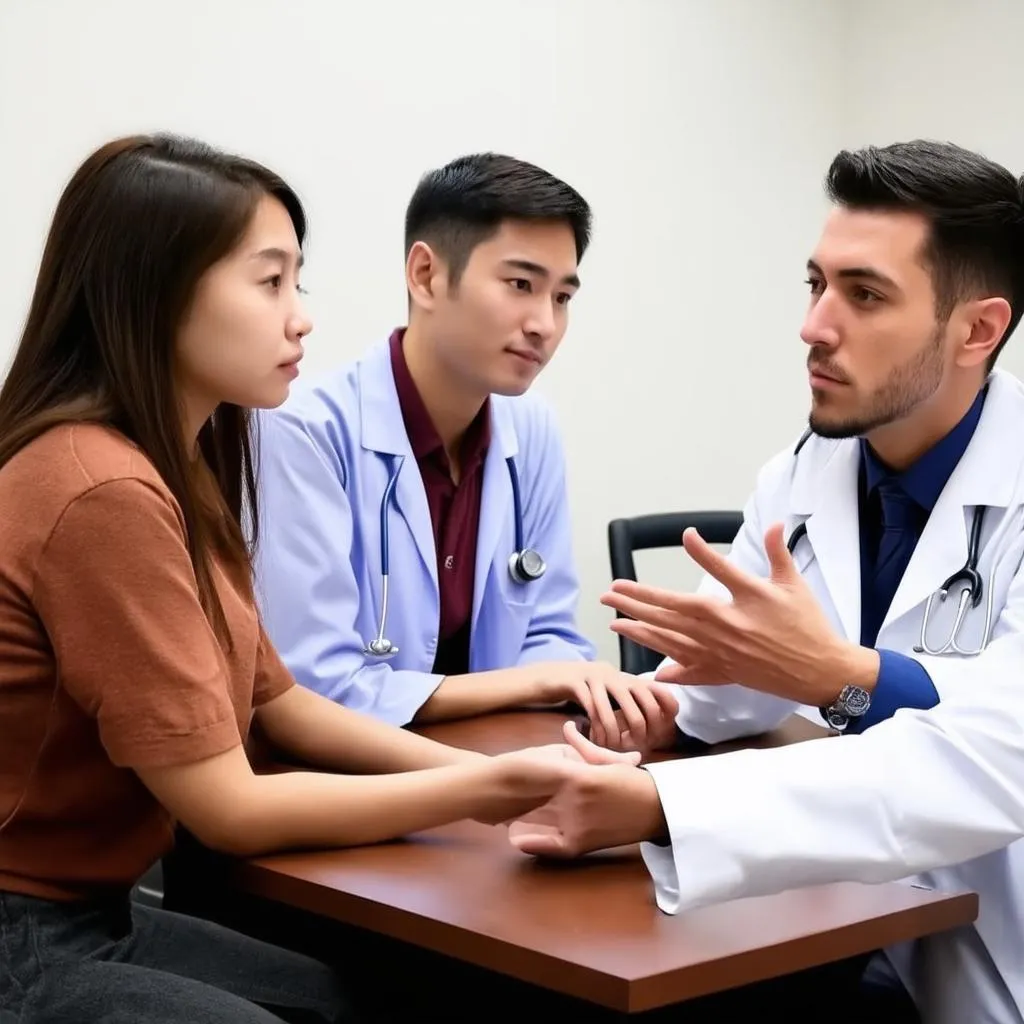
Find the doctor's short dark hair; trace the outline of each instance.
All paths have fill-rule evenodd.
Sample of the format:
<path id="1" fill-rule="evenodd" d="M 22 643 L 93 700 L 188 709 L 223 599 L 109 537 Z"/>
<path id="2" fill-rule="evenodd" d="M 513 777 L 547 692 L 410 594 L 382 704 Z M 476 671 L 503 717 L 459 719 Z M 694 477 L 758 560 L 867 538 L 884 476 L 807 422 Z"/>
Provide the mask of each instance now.
<path id="1" fill-rule="evenodd" d="M 980 295 L 1005 297 L 1013 310 L 1007 329 L 990 360 L 990 368 L 1024 312 L 1024 182 L 1005 168 L 980 154 L 947 142 L 918 140 L 838 153 L 826 174 L 826 191 L 833 203 L 849 209 L 919 212 L 930 221 L 931 231 L 924 257 L 931 270 L 939 322 L 945 322 L 958 302 Z"/>
<path id="2" fill-rule="evenodd" d="M 459 157 L 442 167 L 428 172 L 421 178 L 407 207 L 405 222 L 405 251 L 407 256 L 415 242 L 422 241 L 432 246 L 447 262 L 451 284 L 457 284 L 473 250 L 497 232 L 505 221 L 565 221 L 575 236 L 577 260 L 581 260 L 589 244 L 591 229 L 590 206 L 574 188 L 536 165 L 503 154 L 483 153 Z"/>

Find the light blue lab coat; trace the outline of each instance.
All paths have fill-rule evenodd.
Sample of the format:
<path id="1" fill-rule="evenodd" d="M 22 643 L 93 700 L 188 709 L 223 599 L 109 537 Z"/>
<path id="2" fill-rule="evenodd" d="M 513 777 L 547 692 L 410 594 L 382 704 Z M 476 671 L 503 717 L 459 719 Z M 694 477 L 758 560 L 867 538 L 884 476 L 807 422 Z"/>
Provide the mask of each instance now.
<path id="1" fill-rule="evenodd" d="M 283 408 L 260 416 L 260 534 L 256 557 L 257 593 L 268 634 L 298 682 L 334 700 L 399 726 L 409 722 L 442 680 L 432 670 L 438 642 L 440 608 L 435 545 L 424 485 L 404 427 L 386 340 L 361 359 L 310 387 L 297 388 Z M 579 588 L 573 558 L 562 446 L 551 412 L 536 395 L 491 398 L 491 443 L 485 459 L 471 624 L 469 671 L 476 672 L 544 661 L 592 659 L 595 650 L 574 625 Z M 388 515 L 390 562 L 390 602 L 385 636 L 400 649 L 390 661 L 364 655 L 364 645 L 377 635 L 382 583 L 381 552 L 381 500 L 393 468 L 402 463 Z M 525 546 L 538 550 L 548 565 L 543 578 L 523 585 L 511 579 L 507 562 L 514 549 L 514 510 L 507 456 L 515 456 L 522 498 Z"/>

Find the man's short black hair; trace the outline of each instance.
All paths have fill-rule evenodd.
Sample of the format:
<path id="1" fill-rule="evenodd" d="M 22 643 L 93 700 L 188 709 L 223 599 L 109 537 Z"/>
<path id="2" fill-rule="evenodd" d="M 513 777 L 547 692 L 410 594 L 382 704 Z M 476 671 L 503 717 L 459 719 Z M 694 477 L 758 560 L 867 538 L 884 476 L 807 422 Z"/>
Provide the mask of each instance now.
<path id="1" fill-rule="evenodd" d="M 575 189 L 548 172 L 532 164 L 501 154 L 483 153 L 459 157 L 443 167 L 427 172 L 420 180 L 407 208 L 405 223 L 406 256 L 416 241 L 428 242 L 448 264 L 450 283 L 457 283 L 475 247 L 496 233 L 505 221 L 564 221 L 571 229 L 575 238 L 577 261 L 581 260 L 590 240 L 591 212 L 587 203 Z"/>
<path id="2" fill-rule="evenodd" d="M 856 151 L 841 151 L 834 159 L 825 178 L 828 197 L 839 206 L 855 210 L 894 210 L 921 213 L 930 223 L 930 235 L 923 256 L 931 269 L 939 321 L 945 322 L 958 302 L 977 296 L 1003 296 L 1011 305 L 1011 317 L 1005 334 L 990 357 L 989 369 L 1024 313 L 1024 185 L 1009 170 L 979 154 L 950 143 L 916 140 L 880 148 L 872 146 Z"/>

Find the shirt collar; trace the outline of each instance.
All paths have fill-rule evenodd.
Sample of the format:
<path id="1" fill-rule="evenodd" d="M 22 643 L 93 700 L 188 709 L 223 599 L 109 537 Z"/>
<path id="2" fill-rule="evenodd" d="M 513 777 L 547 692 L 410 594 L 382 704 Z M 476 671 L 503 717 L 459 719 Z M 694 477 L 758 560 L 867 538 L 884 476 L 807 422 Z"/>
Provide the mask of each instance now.
<path id="1" fill-rule="evenodd" d="M 405 328 L 396 328 L 389 338 L 390 361 L 400 408 L 406 431 L 414 457 L 420 462 L 429 458 L 435 458 L 447 469 L 448 461 L 444 446 L 409 370 L 403 348 Z M 490 404 L 488 400 L 465 433 L 462 444 L 462 474 L 465 475 L 483 460 L 490 442 Z"/>
<path id="2" fill-rule="evenodd" d="M 883 479 L 895 479 L 906 495 L 922 508 L 930 513 L 970 442 L 980 419 L 987 389 L 983 387 L 965 415 L 951 431 L 902 472 L 894 473 L 879 459 L 865 439 L 860 439 L 867 491 L 869 496 Z"/>

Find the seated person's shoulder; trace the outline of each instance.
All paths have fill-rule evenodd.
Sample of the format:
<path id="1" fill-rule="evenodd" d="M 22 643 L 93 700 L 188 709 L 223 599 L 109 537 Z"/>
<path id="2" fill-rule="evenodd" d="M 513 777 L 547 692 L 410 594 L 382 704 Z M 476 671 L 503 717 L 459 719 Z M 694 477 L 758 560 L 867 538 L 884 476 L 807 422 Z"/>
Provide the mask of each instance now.
<path id="1" fill-rule="evenodd" d="M 33 532 L 49 532 L 66 510 L 80 498 L 116 481 L 134 481 L 145 486 L 153 496 L 173 503 L 169 490 L 148 457 L 124 435 L 113 429 L 99 424 L 77 423 L 56 426 L 46 431 L 23 448 L 0 470 L 0 507 L 8 521 L 19 521 Z"/>

